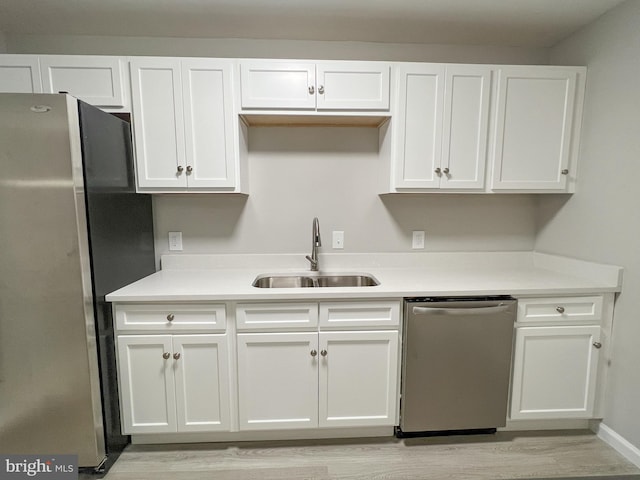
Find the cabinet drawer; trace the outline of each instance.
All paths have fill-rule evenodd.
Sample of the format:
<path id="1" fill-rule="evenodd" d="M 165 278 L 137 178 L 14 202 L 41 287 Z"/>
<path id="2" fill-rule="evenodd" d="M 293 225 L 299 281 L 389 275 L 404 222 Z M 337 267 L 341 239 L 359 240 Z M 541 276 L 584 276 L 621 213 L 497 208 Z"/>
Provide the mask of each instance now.
<path id="1" fill-rule="evenodd" d="M 317 303 L 307 303 L 273 304 L 266 303 L 262 304 L 238 304 L 236 310 L 236 322 L 238 331 L 261 331 L 284 330 L 290 331 L 295 330 L 305 330 L 316 329 L 318 324 L 318 310 Z"/>
<path id="2" fill-rule="evenodd" d="M 324 302 L 320 304 L 319 317 L 320 328 L 324 330 L 330 329 L 332 330 L 362 328 L 398 328 L 400 320 L 400 302 L 378 301 L 368 301 L 366 302 Z"/>
<path id="3" fill-rule="evenodd" d="M 601 320 L 603 304 L 603 298 L 600 296 L 586 296 L 584 297 L 557 297 L 522 299 L 518 299 L 518 322 L 572 322 L 595 321 Z"/>
<path id="4" fill-rule="evenodd" d="M 178 304 L 134 305 L 116 305 L 114 309 L 117 330 L 136 330 L 145 331 L 152 330 L 165 332 L 191 330 L 203 330 L 209 332 L 224 332 L 226 328 L 226 310 L 224 304 L 201 305 L 184 305 Z"/>

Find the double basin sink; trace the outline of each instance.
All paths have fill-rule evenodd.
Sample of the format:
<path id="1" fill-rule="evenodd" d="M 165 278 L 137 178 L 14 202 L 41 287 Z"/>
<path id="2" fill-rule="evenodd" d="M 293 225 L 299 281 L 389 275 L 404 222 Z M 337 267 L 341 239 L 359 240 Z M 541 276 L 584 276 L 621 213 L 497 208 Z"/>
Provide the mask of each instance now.
<path id="1" fill-rule="evenodd" d="M 320 274 L 308 273 L 306 274 L 271 274 L 259 275 L 252 284 L 254 287 L 263 288 L 311 288 L 334 287 L 360 287 L 375 286 L 379 285 L 379 281 L 374 277 L 368 274 Z"/>

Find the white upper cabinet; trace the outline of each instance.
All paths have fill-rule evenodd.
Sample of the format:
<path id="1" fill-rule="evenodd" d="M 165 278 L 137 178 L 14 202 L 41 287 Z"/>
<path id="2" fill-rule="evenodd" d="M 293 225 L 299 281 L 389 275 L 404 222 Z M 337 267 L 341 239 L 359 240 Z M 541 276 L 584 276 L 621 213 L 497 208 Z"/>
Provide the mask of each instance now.
<path id="1" fill-rule="evenodd" d="M 129 88 L 126 58 L 106 56 L 64 55 L 0 55 L 0 91 L 20 93 L 54 93 L 65 92 L 90 104 L 108 111 L 125 112 L 130 111 Z"/>
<path id="2" fill-rule="evenodd" d="M 315 85 L 315 63 L 298 63 L 263 61 L 241 62 L 241 103 L 243 109 L 293 109 L 312 110 L 316 108 Z"/>
<path id="3" fill-rule="evenodd" d="M 335 111 L 385 111 L 389 109 L 389 85 L 390 65 L 382 62 L 296 62 L 272 60 L 241 61 L 241 105 L 243 110 L 259 109 L 282 110 Z"/>
<path id="4" fill-rule="evenodd" d="M 44 55 L 40 56 L 43 90 L 46 93 L 66 92 L 92 105 L 111 110 L 129 110 L 128 85 L 126 74 L 126 59 L 121 57 L 101 56 Z"/>
<path id="5" fill-rule="evenodd" d="M 498 68 L 498 80 L 493 160 L 492 190 L 539 191 L 553 191 L 558 192 L 573 191 L 576 158 L 579 145 L 579 131 L 583 97 L 585 68 L 579 67 L 508 66 Z"/>
<path id="6" fill-rule="evenodd" d="M 187 188 L 186 169 L 186 157 L 183 120 L 182 86 L 180 72 L 180 63 L 178 59 L 152 58 L 137 58 L 131 60 L 132 110 L 134 131 L 138 188 L 141 190 L 149 188 Z"/>
<path id="7" fill-rule="evenodd" d="M 7 93 L 42 93 L 42 88 L 39 59 L 37 55 L 0 55 L 0 92 Z"/>
<path id="8" fill-rule="evenodd" d="M 400 64 L 396 70 L 397 93 L 395 110 L 393 114 L 393 145 L 391 154 L 394 183 L 392 188 L 398 191 L 421 191 L 435 189 L 483 190 L 487 150 L 487 139 L 491 85 L 491 67 L 468 65 Z"/>
<path id="9" fill-rule="evenodd" d="M 141 57 L 130 60 L 138 189 L 142 192 L 225 191 L 230 192 L 240 191 L 239 178 L 239 126 L 233 112 L 232 73 L 233 65 L 231 61 L 212 59 L 191 59 Z"/>

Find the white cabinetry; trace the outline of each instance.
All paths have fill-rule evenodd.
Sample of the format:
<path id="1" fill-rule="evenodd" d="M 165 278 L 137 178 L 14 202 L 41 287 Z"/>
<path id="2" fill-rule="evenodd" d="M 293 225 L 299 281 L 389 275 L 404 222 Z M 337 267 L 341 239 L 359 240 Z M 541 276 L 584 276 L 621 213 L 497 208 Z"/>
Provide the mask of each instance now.
<path id="1" fill-rule="evenodd" d="M 42 86 L 39 61 L 37 55 L 0 55 L 0 92 L 5 93 L 42 93 Z"/>
<path id="2" fill-rule="evenodd" d="M 296 319 L 291 328 L 310 330 L 305 332 L 267 333 L 241 333 L 237 334 L 238 348 L 238 382 L 240 430 L 287 429 L 323 427 L 394 426 L 397 420 L 397 407 L 399 302 L 380 301 L 373 302 L 335 302 L 315 304 L 315 309 L 309 309 L 309 304 L 261 304 L 255 308 L 250 304 L 237 305 L 238 329 L 247 329 L 247 323 L 241 319 L 250 311 L 259 330 L 264 331 L 266 325 L 273 325 L 276 330 Z M 346 319 L 343 328 L 352 327 L 350 331 L 323 331 L 324 326 L 330 325 L 327 315 L 331 311 L 340 311 L 335 317 Z M 299 316 L 292 316 L 291 312 L 308 312 L 308 319 L 303 322 Z M 290 317 L 280 322 L 275 321 L 278 311 Z M 320 312 L 320 332 L 317 331 L 318 308 Z M 264 317 L 264 322 L 257 322 L 260 316 Z"/>
<path id="3" fill-rule="evenodd" d="M 491 85 L 491 68 L 486 66 L 425 64 L 399 64 L 396 68 L 397 93 L 393 115 L 393 145 L 392 149 L 393 191 L 422 191 L 434 189 L 483 190 L 484 186 Z"/>
<path id="4" fill-rule="evenodd" d="M 241 105 L 243 110 L 261 109 L 282 110 L 353 111 L 371 110 L 376 111 L 384 111 L 389 109 L 389 85 L 390 65 L 382 62 L 298 62 L 271 60 L 256 60 L 252 61 L 241 61 Z"/>
<path id="5" fill-rule="evenodd" d="M 603 345 L 601 321 L 603 317 L 603 296 L 519 299 L 513 369 L 510 418 L 515 419 L 593 418 L 595 411 L 596 391 L 599 369 L 599 359 Z"/>
<path id="6" fill-rule="evenodd" d="M 125 112 L 130 110 L 128 73 L 126 67 L 127 61 L 125 57 L 70 55 L 0 55 L 0 91 L 22 93 L 53 93 L 66 92 L 88 103 L 108 111 Z"/>
<path id="7" fill-rule="evenodd" d="M 224 306 L 188 305 L 135 305 L 117 305 L 114 309 L 118 334 L 116 339 L 117 347 L 118 373 L 122 419 L 122 430 L 126 434 L 229 431 L 231 427 L 229 345 L 228 334 L 181 333 L 188 331 L 225 331 Z M 170 330 L 177 330 L 181 334 L 165 334 Z M 135 330 L 145 334 L 135 334 Z"/>
<path id="8" fill-rule="evenodd" d="M 139 57 L 131 60 L 131 74 L 133 113 L 138 189 L 142 192 L 164 192 L 212 191 L 241 192 L 240 162 L 241 128 L 233 113 L 233 95 L 232 85 L 233 63 L 225 60 L 207 59 L 186 59 Z"/>
<path id="9" fill-rule="evenodd" d="M 43 92 L 48 93 L 66 92 L 92 105 L 115 111 L 129 111 L 129 88 L 126 64 L 126 59 L 121 57 L 98 56 L 45 55 L 40 57 L 40 64 L 42 75 Z"/>
<path id="10" fill-rule="evenodd" d="M 494 138 L 492 191 L 538 191 L 572 192 L 574 188 L 584 88 L 585 67 L 502 66 L 498 68 L 497 100 Z"/>

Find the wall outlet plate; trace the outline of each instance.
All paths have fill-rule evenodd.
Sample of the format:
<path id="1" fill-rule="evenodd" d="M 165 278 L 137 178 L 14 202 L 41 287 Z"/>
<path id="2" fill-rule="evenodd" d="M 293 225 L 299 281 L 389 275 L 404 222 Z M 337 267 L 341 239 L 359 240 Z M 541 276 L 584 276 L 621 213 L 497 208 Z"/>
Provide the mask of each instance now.
<path id="1" fill-rule="evenodd" d="M 332 240 L 332 248 L 335 249 L 343 249 L 344 247 L 344 231 L 333 231 Z"/>
<path id="2" fill-rule="evenodd" d="M 412 249 L 424 249 L 425 247 L 425 231 L 413 231 L 412 234 Z"/>
<path id="3" fill-rule="evenodd" d="M 168 232 L 169 244 L 169 250 L 172 251 L 181 251 L 183 250 L 182 239 L 182 232 Z"/>

